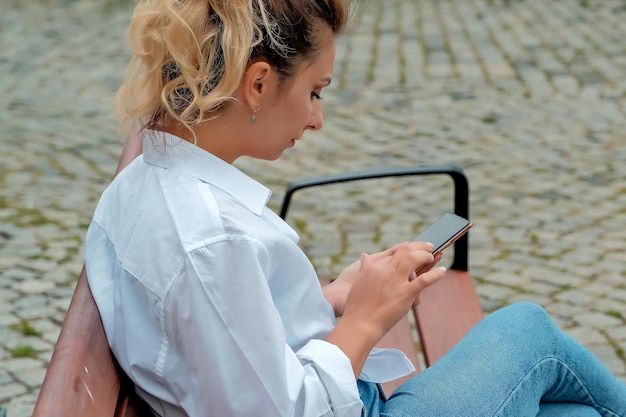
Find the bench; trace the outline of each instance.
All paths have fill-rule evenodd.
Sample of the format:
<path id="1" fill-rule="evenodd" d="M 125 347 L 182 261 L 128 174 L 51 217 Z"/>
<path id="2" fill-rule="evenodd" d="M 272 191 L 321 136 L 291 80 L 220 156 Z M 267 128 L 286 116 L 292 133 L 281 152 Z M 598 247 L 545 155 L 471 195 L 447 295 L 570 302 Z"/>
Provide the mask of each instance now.
<path id="1" fill-rule="evenodd" d="M 84 267 L 81 273 L 42 385 L 32 417 L 71 417 L 75 416 L 96 417 L 132 417 L 153 415 L 147 406 L 135 393 L 132 383 L 120 369 L 110 351 L 98 311 L 88 285 Z M 470 328 L 484 316 L 471 277 L 468 272 L 468 242 L 467 235 L 454 244 L 454 259 L 445 277 L 436 284 L 426 289 L 420 297 L 421 302 L 413 311 L 423 358 L 419 360 L 409 316 L 405 317 L 380 343 L 380 347 L 393 347 L 403 350 L 419 371 L 421 362 L 428 366 L 436 361 L 465 335 Z M 452 166 L 438 166 L 370 171 L 298 181 L 293 183 L 287 188 L 280 214 L 285 219 L 294 193 L 301 189 L 363 179 L 413 175 L 448 175 L 453 179 L 455 199 L 454 212 L 468 219 L 469 210 L 468 185 L 466 178 L 461 170 Z M 118 168 L 118 173 L 139 151 L 130 147 L 124 152 Z M 390 392 L 406 378 L 385 384 L 385 391 Z"/>

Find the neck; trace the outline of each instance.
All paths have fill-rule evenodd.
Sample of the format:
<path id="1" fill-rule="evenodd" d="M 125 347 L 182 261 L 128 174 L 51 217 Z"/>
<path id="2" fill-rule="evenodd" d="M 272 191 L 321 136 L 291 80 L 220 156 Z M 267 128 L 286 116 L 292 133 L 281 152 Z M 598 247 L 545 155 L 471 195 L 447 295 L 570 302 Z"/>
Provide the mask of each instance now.
<path id="1" fill-rule="evenodd" d="M 218 117 L 196 126 L 191 130 L 180 123 L 175 121 L 166 122 L 162 128 L 162 130 L 192 143 L 230 164 L 242 155 L 239 139 L 233 135 L 233 129 L 228 129 L 226 121 Z"/>

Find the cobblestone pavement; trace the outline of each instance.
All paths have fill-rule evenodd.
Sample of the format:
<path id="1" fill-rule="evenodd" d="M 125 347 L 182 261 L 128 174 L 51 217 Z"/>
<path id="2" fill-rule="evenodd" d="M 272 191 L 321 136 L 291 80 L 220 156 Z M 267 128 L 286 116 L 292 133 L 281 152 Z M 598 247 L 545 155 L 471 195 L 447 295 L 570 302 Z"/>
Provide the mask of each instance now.
<path id="1" fill-rule="evenodd" d="M 273 188 L 276 207 L 286 182 L 295 178 L 380 167 L 451 163 L 463 167 L 470 180 L 472 229 L 470 241 L 470 265 L 485 312 L 515 301 L 528 299 L 544 306 L 564 329 L 590 349 L 619 377 L 626 381 L 626 43 L 626 2 L 613 0 L 586 1 L 374 0 L 359 2 L 354 24 L 339 45 L 334 82 L 325 94 L 326 129 L 308 136 L 278 162 L 238 161 L 238 165 Z M 30 415 L 82 262 L 84 234 L 97 200 L 113 173 L 122 145 L 113 117 L 113 94 L 123 77 L 128 56 L 124 36 L 131 10 L 122 1 L 3 0 L 0 5 L 0 404 L 13 417 Z M 378 249 L 413 236 L 420 227 L 450 207 L 450 184 L 440 178 L 383 181 L 355 188 L 340 187 L 299 196 L 290 220 L 303 234 L 303 243 L 322 275 L 332 275 L 363 251 Z"/>

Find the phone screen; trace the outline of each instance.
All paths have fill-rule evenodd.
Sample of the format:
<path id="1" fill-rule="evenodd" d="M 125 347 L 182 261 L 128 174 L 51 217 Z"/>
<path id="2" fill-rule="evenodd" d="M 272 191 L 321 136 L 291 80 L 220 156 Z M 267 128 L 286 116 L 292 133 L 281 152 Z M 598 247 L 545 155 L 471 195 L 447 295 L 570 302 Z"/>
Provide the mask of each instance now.
<path id="1" fill-rule="evenodd" d="M 471 222 L 453 213 L 446 213 L 437 220 L 421 232 L 413 241 L 423 241 L 432 243 L 434 245 L 433 254 L 440 252 L 468 231 L 472 226 Z"/>

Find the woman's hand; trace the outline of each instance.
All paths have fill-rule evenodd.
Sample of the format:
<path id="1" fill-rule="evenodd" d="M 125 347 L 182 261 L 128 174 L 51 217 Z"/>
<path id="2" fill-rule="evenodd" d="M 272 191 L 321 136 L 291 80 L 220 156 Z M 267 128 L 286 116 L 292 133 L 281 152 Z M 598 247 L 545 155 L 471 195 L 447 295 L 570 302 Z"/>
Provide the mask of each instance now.
<path id="1" fill-rule="evenodd" d="M 396 246 L 390 255 L 373 257 L 366 254 L 362 255 L 357 276 L 353 281 L 344 303 L 343 316 L 344 321 L 349 315 L 352 319 L 361 320 L 365 318 L 368 323 L 377 328 L 381 337 L 405 314 L 415 302 L 423 289 L 442 278 L 445 272 L 445 268 L 432 268 L 437 258 L 430 253 L 433 247 L 422 242 L 411 242 Z"/>
<path id="2" fill-rule="evenodd" d="M 346 298 L 353 284 L 359 277 L 359 272 L 361 265 L 360 260 L 351 264 L 342 271 L 337 278 L 327 285 L 323 287 L 323 293 L 328 302 L 332 305 L 336 317 L 342 316 L 343 314 Z M 399 245 L 397 245 L 382 252 L 375 253 L 370 255 L 373 260 L 377 260 L 387 256 L 391 256 Z"/>
<path id="3" fill-rule="evenodd" d="M 386 332 L 392 327 L 406 314 L 417 299 L 422 290 L 443 277 L 445 273 L 445 268 L 430 269 L 438 259 L 429 252 L 433 248 L 423 242 L 411 242 L 398 245 L 391 249 L 374 255 L 363 254 L 358 265 L 352 264 L 343 275 L 334 295 L 339 298 L 347 291 L 344 302 L 335 309 L 340 310 L 342 317 L 335 328 L 327 335 L 326 340 L 338 346 L 350 359 L 356 377 L 360 374 L 363 365 L 371 349 Z M 415 278 L 410 279 L 414 272 Z"/>
<path id="4" fill-rule="evenodd" d="M 332 306 L 336 317 L 341 317 L 344 313 L 346 299 L 352 286 L 359 278 L 359 273 L 361 266 L 361 261 L 359 260 L 346 267 L 334 281 L 323 287 L 323 292 L 326 299 Z M 401 243 L 390 248 L 384 251 L 368 255 L 371 261 L 376 262 L 387 257 L 391 256 L 401 247 L 408 243 Z M 416 276 L 428 271 L 440 260 L 442 255 L 438 253 L 433 261 L 420 267 L 416 272 Z M 424 250 L 429 251 L 433 248 L 430 244 L 423 242 L 413 242 L 409 245 L 418 250 Z"/>

